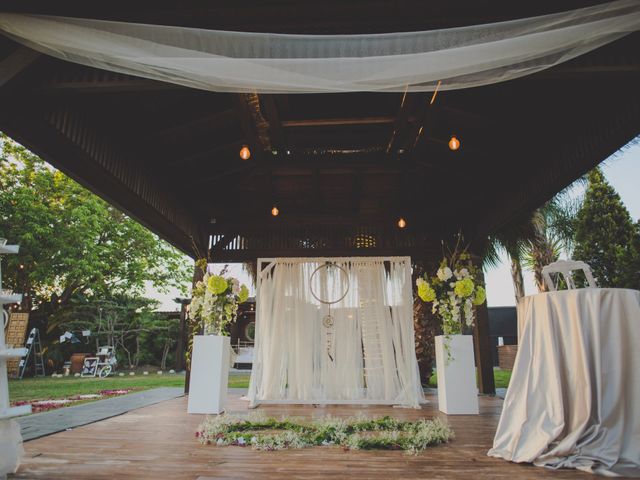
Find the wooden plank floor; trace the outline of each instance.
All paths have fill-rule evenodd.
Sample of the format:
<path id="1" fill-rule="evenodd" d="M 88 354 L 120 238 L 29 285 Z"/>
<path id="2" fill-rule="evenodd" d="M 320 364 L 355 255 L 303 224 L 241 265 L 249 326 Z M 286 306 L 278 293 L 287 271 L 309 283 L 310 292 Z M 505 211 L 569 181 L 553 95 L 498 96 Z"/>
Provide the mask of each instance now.
<path id="1" fill-rule="evenodd" d="M 269 479 L 295 478 L 314 479 L 339 478 L 362 479 L 423 478 L 440 479 L 467 478 L 482 479 L 585 478 L 594 479 L 592 475 L 572 470 L 552 471 L 528 465 L 521 465 L 487 457 L 486 452 L 491 446 L 502 403 L 499 398 L 481 397 L 479 416 L 444 416 L 436 410 L 436 398 L 428 397 L 431 403 L 420 410 L 380 407 L 335 406 L 331 407 L 297 406 L 260 406 L 267 414 L 318 417 L 329 415 L 347 417 L 362 413 L 369 416 L 388 415 L 405 419 L 442 416 L 448 419 L 457 436 L 448 444 L 431 448 L 416 456 L 397 451 L 345 451 L 336 447 L 324 447 L 276 452 L 258 452 L 249 448 L 202 446 L 195 440 L 194 431 L 205 416 L 187 414 L 185 396 L 143 408 L 99 422 L 25 443 L 26 457 L 15 478 L 26 479 L 113 479 L 117 478 L 156 479 L 262 478 Z M 246 411 L 248 405 L 237 395 L 230 395 L 229 411 Z"/>

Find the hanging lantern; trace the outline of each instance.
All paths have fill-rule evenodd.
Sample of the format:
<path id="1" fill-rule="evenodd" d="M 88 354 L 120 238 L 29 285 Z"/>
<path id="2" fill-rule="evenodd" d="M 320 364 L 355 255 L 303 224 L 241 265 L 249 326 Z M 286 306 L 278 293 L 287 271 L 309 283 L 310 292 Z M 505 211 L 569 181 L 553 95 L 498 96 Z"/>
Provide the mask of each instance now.
<path id="1" fill-rule="evenodd" d="M 450 150 L 455 151 L 459 149 L 461 145 L 461 143 L 458 138 L 454 135 L 452 135 L 448 143 Z"/>
<path id="2" fill-rule="evenodd" d="M 239 153 L 241 159 L 243 160 L 247 160 L 250 158 L 251 154 L 250 149 L 246 145 L 242 147 Z"/>
<path id="3" fill-rule="evenodd" d="M 279 215 L 279 209 L 275 206 L 274 205 L 271 211 L 272 216 L 274 216 L 274 217 Z"/>
<path id="4" fill-rule="evenodd" d="M 400 217 L 397 224 L 400 229 L 404 229 L 406 226 L 406 222 L 404 218 Z"/>

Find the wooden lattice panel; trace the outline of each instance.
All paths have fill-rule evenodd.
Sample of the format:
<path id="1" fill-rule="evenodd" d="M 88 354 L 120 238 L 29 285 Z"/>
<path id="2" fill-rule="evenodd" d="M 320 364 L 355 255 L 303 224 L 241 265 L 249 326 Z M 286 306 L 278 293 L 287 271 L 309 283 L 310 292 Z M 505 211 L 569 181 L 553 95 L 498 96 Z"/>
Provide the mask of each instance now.
<path id="1" fill-rule="evenodd" d="M 9 348 L 15 347 L 16 348 L 23 347 L 28 327 L 29 313 L 10 313 L 5 335 L 5 342 Z M 10 377 L 17 377 L 19 374 L 19 359 L 9 359 L 7 362 L 7 372 Z"/>

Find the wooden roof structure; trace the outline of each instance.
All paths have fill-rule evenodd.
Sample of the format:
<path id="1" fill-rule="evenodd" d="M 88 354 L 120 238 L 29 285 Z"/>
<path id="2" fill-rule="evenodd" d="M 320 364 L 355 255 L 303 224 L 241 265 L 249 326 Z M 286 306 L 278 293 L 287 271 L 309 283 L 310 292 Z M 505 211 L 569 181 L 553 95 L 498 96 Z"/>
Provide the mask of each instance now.
<path id="1" fill-rule="evenodd" d="M 412 94 L 376 93 L 264 95 L 206 92 L 90 68 L 47 57 L 0 36 L 0 129 L 139 221 L 191 256 L 211 248 L 214 261 L 249 261 L 261 256 L 408 255 L 423 257 L 438 247 L 440 239 L 461 229 L 469 240 L 483 238 L 521 213 L 537 207 L 640 133 L 640 34 L 636 33 L 567 63 L 521 79 L 478 88 L 447 92 Z M 226 0 L 213 4 L 204 0 L 112 2 L 5 0 L 1 10 L 229 30 L 317 34 L 410 31 L 486 23 L 562 11 L 603 2 L 570 0 L 551 2 L 476 1 L 425 2 L 421 0 L 326 0 L 322 2 Z M 447 144 L 451 134 L 462 140 L 462 147 L 453 153 Z M 244 162 L 238 155 L 243 144 L 251 148 L 251 158 Z M 396 226 L 400 216 L 408 221 L 405 230 Z M 270 214 L 274 204 L 280 209 L 277 218 Z"/>

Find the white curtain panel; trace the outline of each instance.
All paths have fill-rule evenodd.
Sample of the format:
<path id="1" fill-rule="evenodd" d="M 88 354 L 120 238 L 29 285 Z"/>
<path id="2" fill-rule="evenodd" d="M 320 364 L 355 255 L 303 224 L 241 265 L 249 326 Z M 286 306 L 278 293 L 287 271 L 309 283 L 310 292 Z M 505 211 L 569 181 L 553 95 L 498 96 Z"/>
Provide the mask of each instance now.
<path id="1" fill-rule="evenodd" d="M 348 258 L 286 258 L 274 260 L 272 265 L 261 273 L 258 281 L 255 356 L 248 397 L 254 406 L 260 403 L 369 403 L 394 404 L 417 408 L 424 400 L 415 352 L 413 322 L 411 268 L 410 257 L 371 258 L 367 257 Z M 321 303 L 313 295 L 326 302 L 340 298 L 348 283 L 348 293 L 344 299 L 331 306 Z M 314 276 L 314 270 L 329 261 L 343 268 L 346 273 L 336 268 L 321 268 Z M 323 318 L 330 313 L 335 324 L 330 329 L 323 325 Z"/>
<path id="2" fill-rule="evenodd" d="M 620 0 L 591 7 L 554 14 L 505 22 L 449 29 L 403 33 L 354 35 L 295 35 L 222 31 L 116 22 L 77 18 L 0 13 L 0 32 L 40 52 L 75 63 L 205 90 L 225 92 L 292 93 L 319 93 L 365 91 L 433 91 L 440 81 L 442 90 L 458 89 L 491 84 L 532 74 L 579 56 L 640 29 L 640 2 L 636 0 Z"/>

